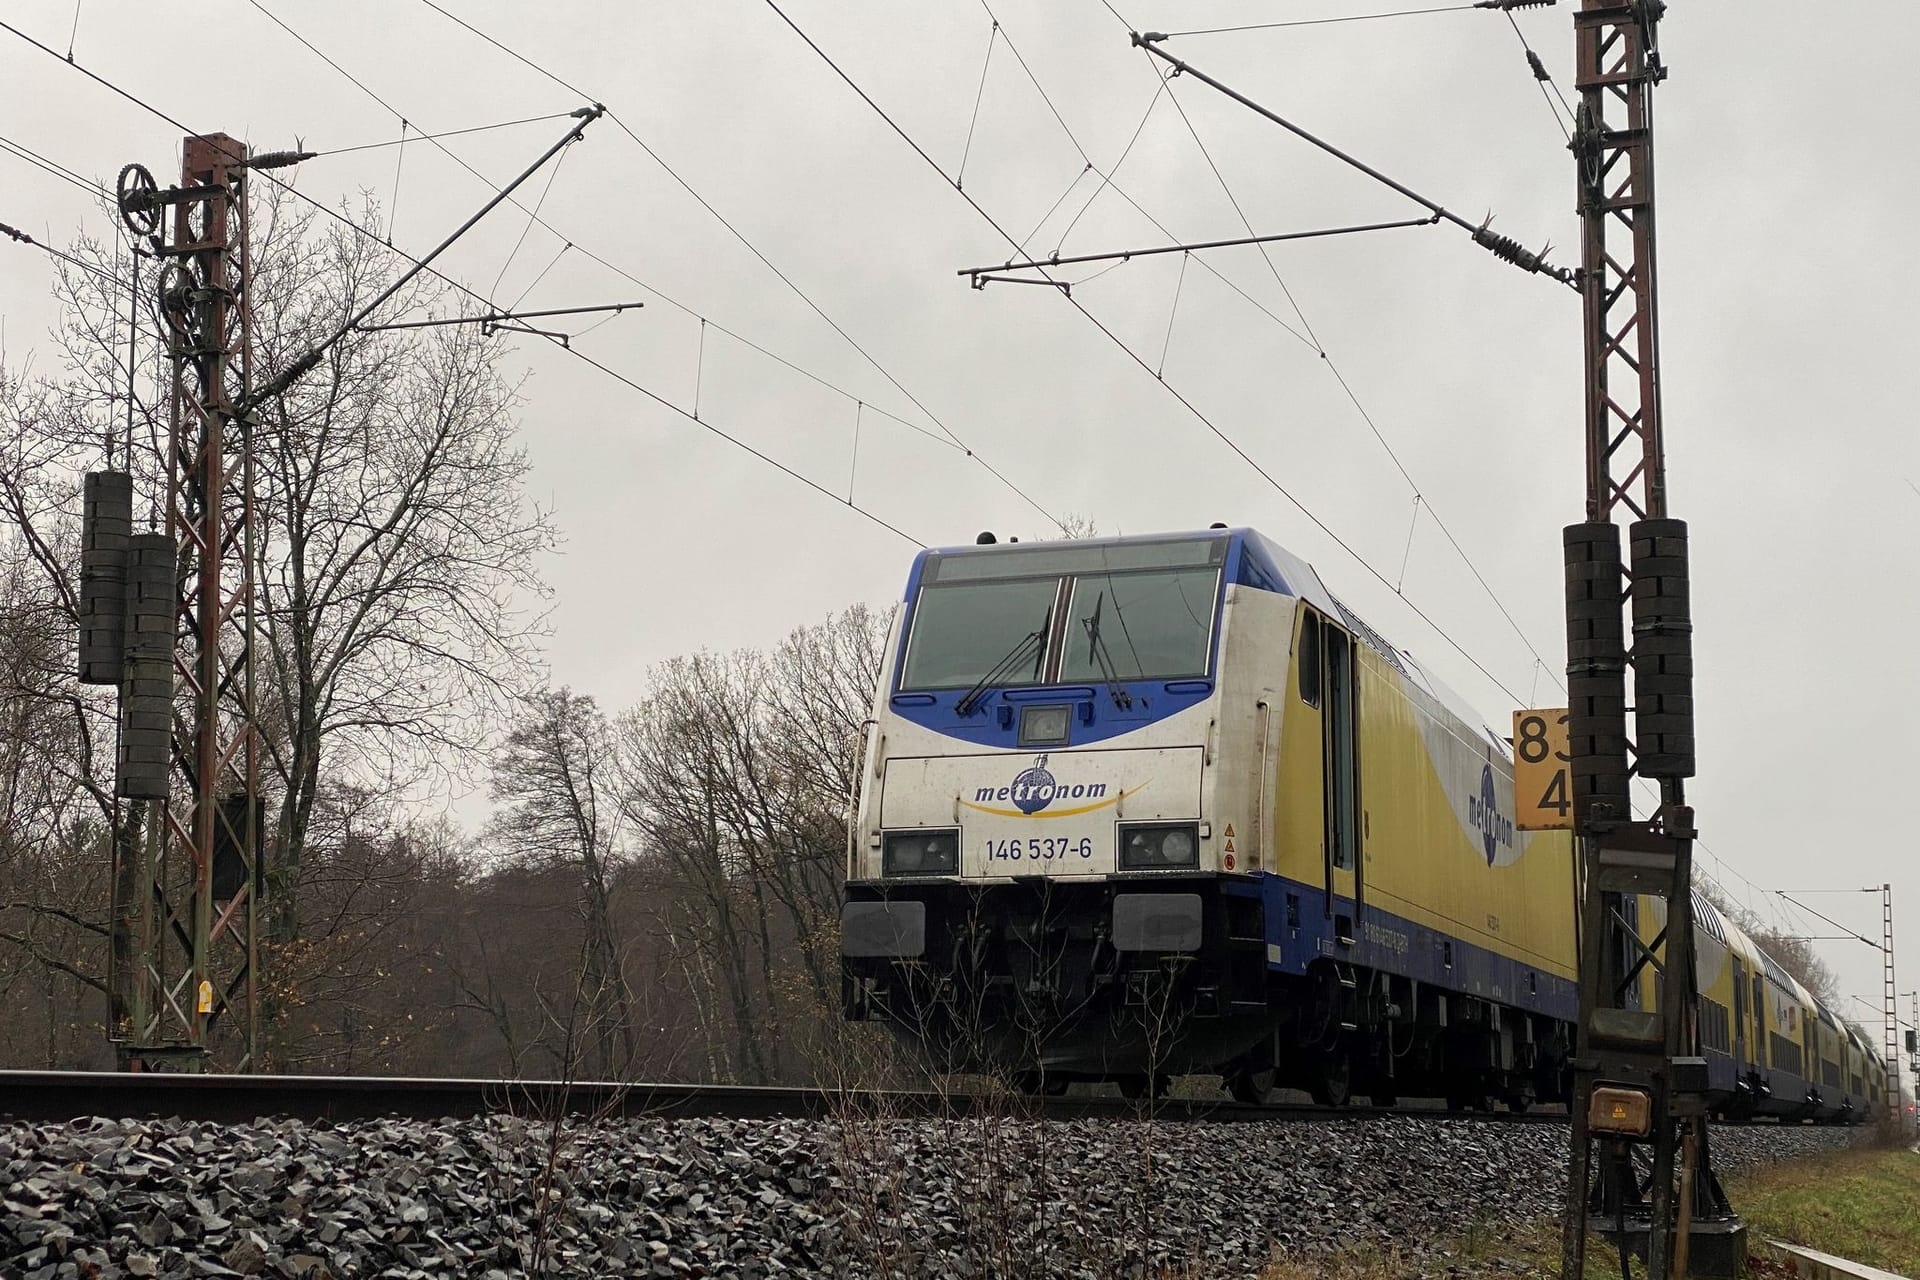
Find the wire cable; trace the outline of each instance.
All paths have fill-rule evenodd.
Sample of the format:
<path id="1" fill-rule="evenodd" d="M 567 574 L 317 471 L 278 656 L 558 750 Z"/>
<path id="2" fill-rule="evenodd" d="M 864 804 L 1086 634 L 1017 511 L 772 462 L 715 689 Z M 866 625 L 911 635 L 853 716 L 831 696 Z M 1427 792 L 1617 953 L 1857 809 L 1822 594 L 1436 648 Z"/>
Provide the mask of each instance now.
<path id="1" fill-rule="evenodd" d="M 573 246 L 567 241 L 547 264 L 521 292 L 509 306 L 508 312 L 518 312 L 527 297 L 552 270 Z M 598 327 L 598 321 L 593 327 Z"/>
<path id="2" fill-rule="evenodd" d="M 1577 121 L 1574 113 L 1547 71 L 1543 62 L 1527 40 L 1511 10 L 1505 10 L 1504 14 L 1522 47 L 1531 72 L 1563 138 L 1570 143 L 1572 138 L 1571 125 Z M 1555 109 L 1555 98 L 1558 97 L 1559 110 Z M 1565 122 L 1561 117 L 1561 111 L 1565 111 Z"/>
<path id="3" fill-rule="evenodd" d="M 966 165 L 969 157 L 992 58 L 993 52 L 999 37 L 999 25 L 996 19 L 992 24 L 988 48 L 985 55 L 963 149 L 963 153 L 956 178 L 957 183 L 963 180 Z"/>
<path id="4" fill-rule="evenodd" d="M 707 422 L 697 422 L 699 426 L 770 467 L 820 493 L 890 533 L 917 546 L 928 545 L 871 510 L 852 503 L 730 433 Z M 674 413 L 694 421 L 685 409 L 586 353 L 562 343 L 556 335 L 538 334 L 555 346 Z M 190 136 L 202 136 L 201 132 L 76 62 L 66 64 L 111 92 Z M 380 239 L 364 227 L 305 194 L 269 170 L 251 170 L 378 244 Z M 461 282 L 429 266 L 425 272 L 492 310 L 497 310 L 492 301 Z M 0 18 L 0 29 L 21 39 L 50 56 L 65 62 L 57 52 Z M 15 237 L 60 257 L 69 257 L 20 233 Z M 404 260 L 420 266 L 419 260 L 393 246 L 383 246 Z M 76 265 L 87 266 L 72 258 Z"/>
<path id="5" fill-rule="evenodd" d="M 4 222 L 0 222 L 0 235 L 37 249 L 72 266 L 89 273 L 103 281 L 121 289 L 131 289 L 129 281 L 116 276 L 101 268 L 36 239 L 29 234 Z"/>
<path id="6" fill-rule="evenodd" d="M 1493 588 L 1405 466 L 1368 409 L 1363 404 L 1331 355 L 1327 352 L 1294 295 L 1285 282 L 1265 245 L 1260 245 L 1260 254 L 1311 342 L 1343 392 L 1414 495 L 1427 509 L 1428 515 L 1537 664 L 1545 664 L 1542 655 Z M 1235 212 L 1250 235 L 1254 234 L 1252 223 L 1176 93 L 1169 89 L 1167 94 Z M 1149 66 L 1164 89 L 1167 80 L 1149 58 Z M 1550 678 L 1564 691 L 1565 685 L 1549 666 Z"/>
<path id="7" fill-rule="evenodd" d="M 1187 264 L 1193 255 L 1189 252 L 1183 252 L 1165 334 L 1159 364 L 1155 371 L 1156 378 L 1163 381 L 1164 368 L 1183 290 Z"/>
<path id="8" fill-rule="evenodd" d="M 1305 516 L 1318 529 L 1391 591 L 1393 582 L 1264 468 L 1238 443 L 1169 382 L 1155 375 L 1155 380 L 1265 482 Z M 777 0 L 764 0 L 768 7 L 950 187 L 953 181 L 923 147 L 781 8 Z M 1517 705 L 1517 695 L 1414 602 L 1403 595 L 1408 607 L 1434 632 Z M 1070 294 L 1065 296 L 1066 300 L 1130 358 L 1152 375 L 1153 367 Z M 970 195 L 956 187 L 956 192 L 1006 241 L 1017 248 L 1017 240 Z M 1043 269 L 1042 278 L 1052 279 Z"/>
<path id="9" fill-rule="evenodd" d="M 1055 251 L 1059 250 L 1080 220 L 1104 191 L 1113 184 L 1114 177 L 1130 155 L 1160 99 L 1166 92 L 1169 77 L 1160 76 L 1156 69 L 1159 85 L 1118 159 L 1108 170 L 1102 173 L 1102 182 L 1070 222 L 1057 241 Z"/>
<path id="10" fill-rule="evenodd" d="M 306 155 L 308 160 L 390 147 L 404 146 L 407 141 L 430 141 L 503 129 L 522 125 L 564 119 L 568 112 L 556 112 L 548 114 L 477 126 L 437 132 L 430 135 L 416 133 L 409 139 L 406 133 L 407 121 L 402 120 L 402 134 L 401 138 L 310 152 Z"/>
<path id="11" fill-rule="evenodd" d="M 1165 32 L 1166 37 L 1195 36 L 1339 24 L 1462 11 L 1480 7 L 1474 3 L 1376 13 L 1357 14 L 1316 19 L 1293 20 L 1214 28 Z"/>
<path id="12" fill-rule="evenodd" d="M 1061 520 L 962 439 L 788 275 L 635 132 L 619 114 L 610 110 L 607 117 L 681 188 L 876 371 L 958 447 L 1002 485 L 1055 526 L 1067 531 Z M 427 7 L 553 83 L 581 97 L 591 97 L 565 79 L 451 12 L 434 0 L 421 0 Z M 590 251 L 586 255 L 635 283 L 632 277 Z"/>
<path id="13" fill-rule="evenodd" d="M 1087 174 L 1094 171 L 1090 161 L 1084 165 L 1032 229 L 1022 240 L 1019 247 L 1019 253 L 1025 256 L 1028 252 L 1027 247 L 1045 226 L 1066 200 L 1080 184 Z"/>
<path id="14" fill-rule="evenodd" d="M 4 136 L 0 136 L 0 149 L 12 154 L 58 179 L 96 196 L 107 196 L 111 194 L 104 186 Z"/>
<path id="15" fill-rule="evenodd" d="M 496 292 L 536 222 L 567 155 L 572 148 L 568 148 L 560 153 L 549 173 L 548 179 L 511 251 L 504 262 L 488 293 Z M 531 291 L 532 285 L 520 295 L 522 299 Z M 512 309 L 518 309 L 518 300 Z M 566 252 L 563 244 L 561 253 Z M 541 277 L 546 273 L 542 270 Z M 558 260 L 558 254 L 554 260 Z"/>
<path id="16" fill-rule="evenodd" d="M 936 435 L 921 425 L 870 404 L 868 409 L 931 440 L 965 452 L 1050 520 L 1058 521 L 1025 494 L 1005 480 L 986 460 L 975 454 L 865 350 L 856 342 L 757 249 L 639 139 L 628 126 L 609 111 L 606 115 L 644 151 L 771 269 L 777 276 L 845 339 L 858 352 L 939 428 L 942 435 Z M 688 316 L 714 328 L 789 369 L 853 401 L 858 401 L 860 397 L 766 348 L 670 296 L 591 250 L 567 238 L 550 223 L 516 199 L 507 202 L 529 215 L 532 222 L 564 242 L 562 253 L 568 248 L 575 250 L 602 268 L 643 289 Z M 591 97 L 568 82 L 538 66 L 430 1 L 425 0 L 429 7 L 541 74 L 554 83 L 582 97 Z M 258 8 L 385 109 L 399 115 L 397 109 L 289 28 L 285 22 L 269 12 L 256 0 L 249 0 Z M 499 184 L 435 139 L 449 135 L 441 133 L 423 135 L 415 132 L 415 140 L 433 141 L 436 148 L 484 185 L 497 189 Z M 491 309 L 497 309 L 490 299 L 473 294 Z M 357 230 L 362 229 L 348 219 L 340 218 L 344 224 Z"/>
<path id="17" fill-rule="evenodd" d="M 979 0 L 981 7 L 993 21 L 1019 65 L 1055 119 L 1072 142 L 1084 162 L 1091 162 L 1089 157 L 1041 82 L 1034 74 L 1023 56 L 985 0 Z"/>

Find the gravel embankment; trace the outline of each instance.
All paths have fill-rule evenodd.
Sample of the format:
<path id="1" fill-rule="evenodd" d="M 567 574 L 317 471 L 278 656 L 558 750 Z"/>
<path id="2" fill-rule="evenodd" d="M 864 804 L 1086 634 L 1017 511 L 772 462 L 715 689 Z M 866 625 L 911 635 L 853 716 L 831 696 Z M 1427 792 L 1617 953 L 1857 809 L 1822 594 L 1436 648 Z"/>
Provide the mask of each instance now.
<path id="1" fill-rule="evenodd" d="M 1407 1246 L 1467 1227 L 1557 1213 L 1564 1189 L 1564 1128 L 1400 1119 L 1151 1126 L 1140 1122 L 644 1120 L 562 1128 L 501 1117 L 430 1124 L 398 1121 L 331 1126 L 265 1121 L 243 1126 L 103 1119 L 0 1127 L 0 1277 L 47 1280 L 254 1275 L 310 1280 L 374 1277 L 649 1276 L 816 1276 L 1149 1275 L 1172 1263 L 1223 1276 L 1253 1275 L 1275 1246 L 1297 1251 L 1383 1240 Z M 1717 1130 L 1716 1162 L 1728 1169 L 1803 1155 L 1853 1141 L 1844 1130 Z"/>

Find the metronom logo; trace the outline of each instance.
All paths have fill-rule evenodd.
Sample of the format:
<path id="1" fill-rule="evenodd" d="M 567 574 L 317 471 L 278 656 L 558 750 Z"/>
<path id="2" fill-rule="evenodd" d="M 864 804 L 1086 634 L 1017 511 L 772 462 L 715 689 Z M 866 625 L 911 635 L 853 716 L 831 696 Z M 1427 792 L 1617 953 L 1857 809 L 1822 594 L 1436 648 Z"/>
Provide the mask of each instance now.
<path id="1" fill-rule="evenodd" d="M 979 788 L 976 792 L 976 803 L 1011 800 L 1022 813 L 1033 814 L 1045 808 L 1055 799 L 1103 798 L 1107 793 L 1107 783 L 1073 784 L 1060 784 L 1047 769 L 1047 755 L 1039 755 L 1033 766 L 1020 772 L 1009 786 Z"/>

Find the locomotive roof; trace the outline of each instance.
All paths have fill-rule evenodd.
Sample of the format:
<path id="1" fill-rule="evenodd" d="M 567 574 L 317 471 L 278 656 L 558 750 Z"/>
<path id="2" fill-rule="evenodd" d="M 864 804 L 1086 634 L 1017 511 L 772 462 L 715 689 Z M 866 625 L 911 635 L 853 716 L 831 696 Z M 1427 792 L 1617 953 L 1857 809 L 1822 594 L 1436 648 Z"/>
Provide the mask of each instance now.
<path id="1" fill-rule="evenodd" d="M 1339 618 L 1349 630 L 1463 725 L 1478 726 L 1490 747 L 1511 757 L 1507 739 L 1486 723 L 1483 714 L 1404 650 L 1397 647 L 1333 594 L 1313 565 L 1249 526 L 1221 529 L 1193 530 L 1084 539 L 985 544 L 928 549 L 916 560 L 915 580 L 927 556 L 1015 553 L 1036 547 L 1069 545 L 1088 548 L 1228 538 L 1241 563 L 1237 581 L 1257 589 L 1267 589 L 1308 601 L 1324 614 Z M 1245 567 L 1249 560 L 1265 572 L 1250 574 Z"/>

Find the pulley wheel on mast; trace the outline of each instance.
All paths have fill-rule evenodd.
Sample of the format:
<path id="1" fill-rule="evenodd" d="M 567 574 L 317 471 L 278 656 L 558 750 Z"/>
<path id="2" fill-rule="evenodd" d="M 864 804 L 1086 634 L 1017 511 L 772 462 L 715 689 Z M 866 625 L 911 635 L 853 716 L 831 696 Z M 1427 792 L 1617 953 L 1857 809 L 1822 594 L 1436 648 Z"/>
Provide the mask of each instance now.
<path id="1" fill-rule="evenodd" d="M 160 228 L 162 202 L 158 195 L 157 184 L 149 169 L 137 163 L 131 163 L 121 168 L 116 185 L 116 202 L 124 225 L 135 237 L 153 237 Z"/>

